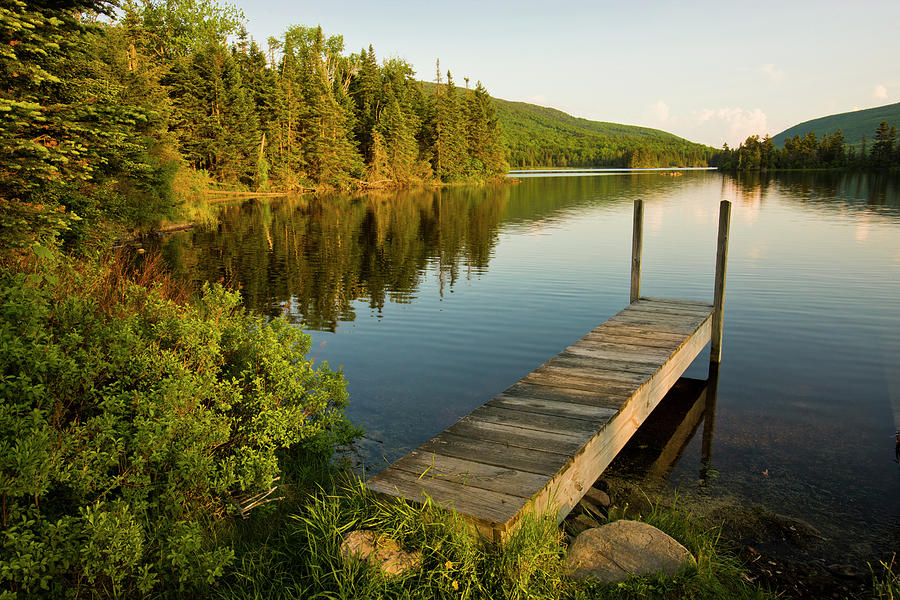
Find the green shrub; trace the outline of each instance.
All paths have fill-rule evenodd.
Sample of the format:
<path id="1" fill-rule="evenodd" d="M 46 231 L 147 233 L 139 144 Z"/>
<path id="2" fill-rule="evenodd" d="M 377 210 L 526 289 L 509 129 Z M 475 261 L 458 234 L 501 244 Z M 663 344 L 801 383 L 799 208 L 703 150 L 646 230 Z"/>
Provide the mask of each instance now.
<path id="1" fill-rule="evenodd" d="M 126 596 L 202 588 L 214 582 L 234 559 L 231 547 L 215 540 L 216 523 L 236 512 L 239 499 L 271 489 L 282 472 L 278 457 L 286 448 L 325 455 L 355 435 L 342 413 L 348 396 L 342 374 L 305 358 L 311 345 L 309 336 L 280 318 L 268 322 L 241 309 L 239 295 L 210 284 L 193 300 L 166 277 L 150 269 L 128 275 L 116 261 L 73 263 L 41 250 L 42 259 L 0 273 L 0 597 Z"/>

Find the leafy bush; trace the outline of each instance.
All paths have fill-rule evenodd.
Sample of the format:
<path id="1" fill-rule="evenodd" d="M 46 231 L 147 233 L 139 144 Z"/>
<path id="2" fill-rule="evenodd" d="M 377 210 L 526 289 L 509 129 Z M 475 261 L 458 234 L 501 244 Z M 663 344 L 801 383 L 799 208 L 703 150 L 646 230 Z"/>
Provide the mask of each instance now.
<path id="1" fill-rule="evenodd" d="M 213 583 L 234 559 L 231 547 L 215 540 L 216 522 L 236 512 L 238 500 L 273 488 L 282 471 L 278 456 L 286 448 L 303 449 L 311 455 L 332 453 L 335 445 L 346 442 L 355 434 L 342 413 L 348 396 L 342 374 L 306 359 L 310 337 L 281 319 L 268 322 L 241 309 L 239 295 L 210 284 L 194 299 L 153 267 L 129 275 L 115 260 L 72 263 L 37 247 L 42 259 L 0 271 L 0 596 L 116 596 L 196 589 Z"/>

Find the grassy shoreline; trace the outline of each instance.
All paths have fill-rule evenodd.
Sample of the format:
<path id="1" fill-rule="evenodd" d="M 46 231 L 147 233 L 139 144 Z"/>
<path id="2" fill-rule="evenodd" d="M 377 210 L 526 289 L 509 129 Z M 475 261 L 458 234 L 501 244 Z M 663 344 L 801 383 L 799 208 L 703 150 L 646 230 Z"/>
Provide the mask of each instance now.
<path id="1" fill-rule="evenodd" d="M 423 505 L 378 498 L 367 491 L 360 480 L 344 472 L 331 481 L 330 485 L 300 495 L 252 521 L 234 522 L 227 532 L 236 552 L 236 568 L 209 592 L 214 598 L 231 599 L 314 597 L 345 598 L 545 598 L 549 599 L 616 598 L 770 598 L 775 597 L 759 585 L 749 583 L 740 560 L 728 550 L 717 528 L 704 528 L 678 507 L 657 507 L 645 514 L 611 514 L 610 521 L 623 517 L 642 520 L 672 535 L 697 557 L 697 565 L 672 578 L 658 577 L 635 577 L 619 584 L 581 583 L 568 578 L 565 569 L 566 544 L 572 542 L 551 515 L 527 516 L 520 529 L 504 544 L 477 541 L 459 516 L 427 503 Z M 394 578 L 385 577 L 373 567 L 340 559 L 339 546 L 344 536 L 353 529 L 374 529 L 397 540 L 404 549 L 421 552 L 425 561 L 422 570 Z"/>

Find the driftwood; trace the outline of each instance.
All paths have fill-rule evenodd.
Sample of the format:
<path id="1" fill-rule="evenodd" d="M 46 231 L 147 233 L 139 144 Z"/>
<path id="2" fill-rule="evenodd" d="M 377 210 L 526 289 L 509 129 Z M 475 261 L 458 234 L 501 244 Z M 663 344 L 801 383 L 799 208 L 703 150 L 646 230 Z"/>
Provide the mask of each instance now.
<path id="1" fill-rule="evenodd" d="M 357 188 L 364 189 L 394 189 L 403 187 L 403 184 L 391 179 L 386 179 L 375 181 L 370 181 L 359 179 L 352 179 Z"/>
<path id="2" fill-rule="evenodd" d="M 238 196 L 251 197 L 280 197 L 287 196 L 287 192 L 264 192 L 242 191 L 214 190 L 207 190 L 206 195 L 225 196 L 233 196 L 240 197 Z"/>
<path id="3" fill-rule="evenodd" d="M 251 510 L 266 503 L 283 500 L 283 496 L 269 498 L 278 488 L 277 483 L 281 477 L 277 477 L 272 481 L 273 485 L 269 490 L 260 492 L 256 494 L 235 497 L 230 499 L 237 509 L 243 519 L 247 519 Z"/>

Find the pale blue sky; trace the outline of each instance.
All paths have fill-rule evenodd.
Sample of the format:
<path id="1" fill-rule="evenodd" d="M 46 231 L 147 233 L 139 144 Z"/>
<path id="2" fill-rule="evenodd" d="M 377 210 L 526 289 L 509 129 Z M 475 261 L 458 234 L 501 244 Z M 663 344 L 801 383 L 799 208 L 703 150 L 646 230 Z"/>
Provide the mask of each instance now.
<path id="1" fill-rule="evenodd" d="M 321 25 L 327 34 L 343 35 L 348 52 L 372 44 L 379 58 L 400 57 L 412 64 L 420 79 L 433 80 L 436 57 L 461 86 L 465 77 L 483 82 L 493 96 L 551 106 L 584 118 L 662 128 L 694 141 L 720 146 L 724 142 L 734 145 L 751 134 L 775 134 L 799 122 L 834 113 L 900 102 L 900 0 L 849 2 L 810 1 L 680 2 L 500 2 L 465 0 L 436 4 L 403 0 L 326 2 L 302 0 L 233 0 L 247 18 L 249 31 L 264 47 L 267 36 L 279 36 L 290 25 Z"/>

